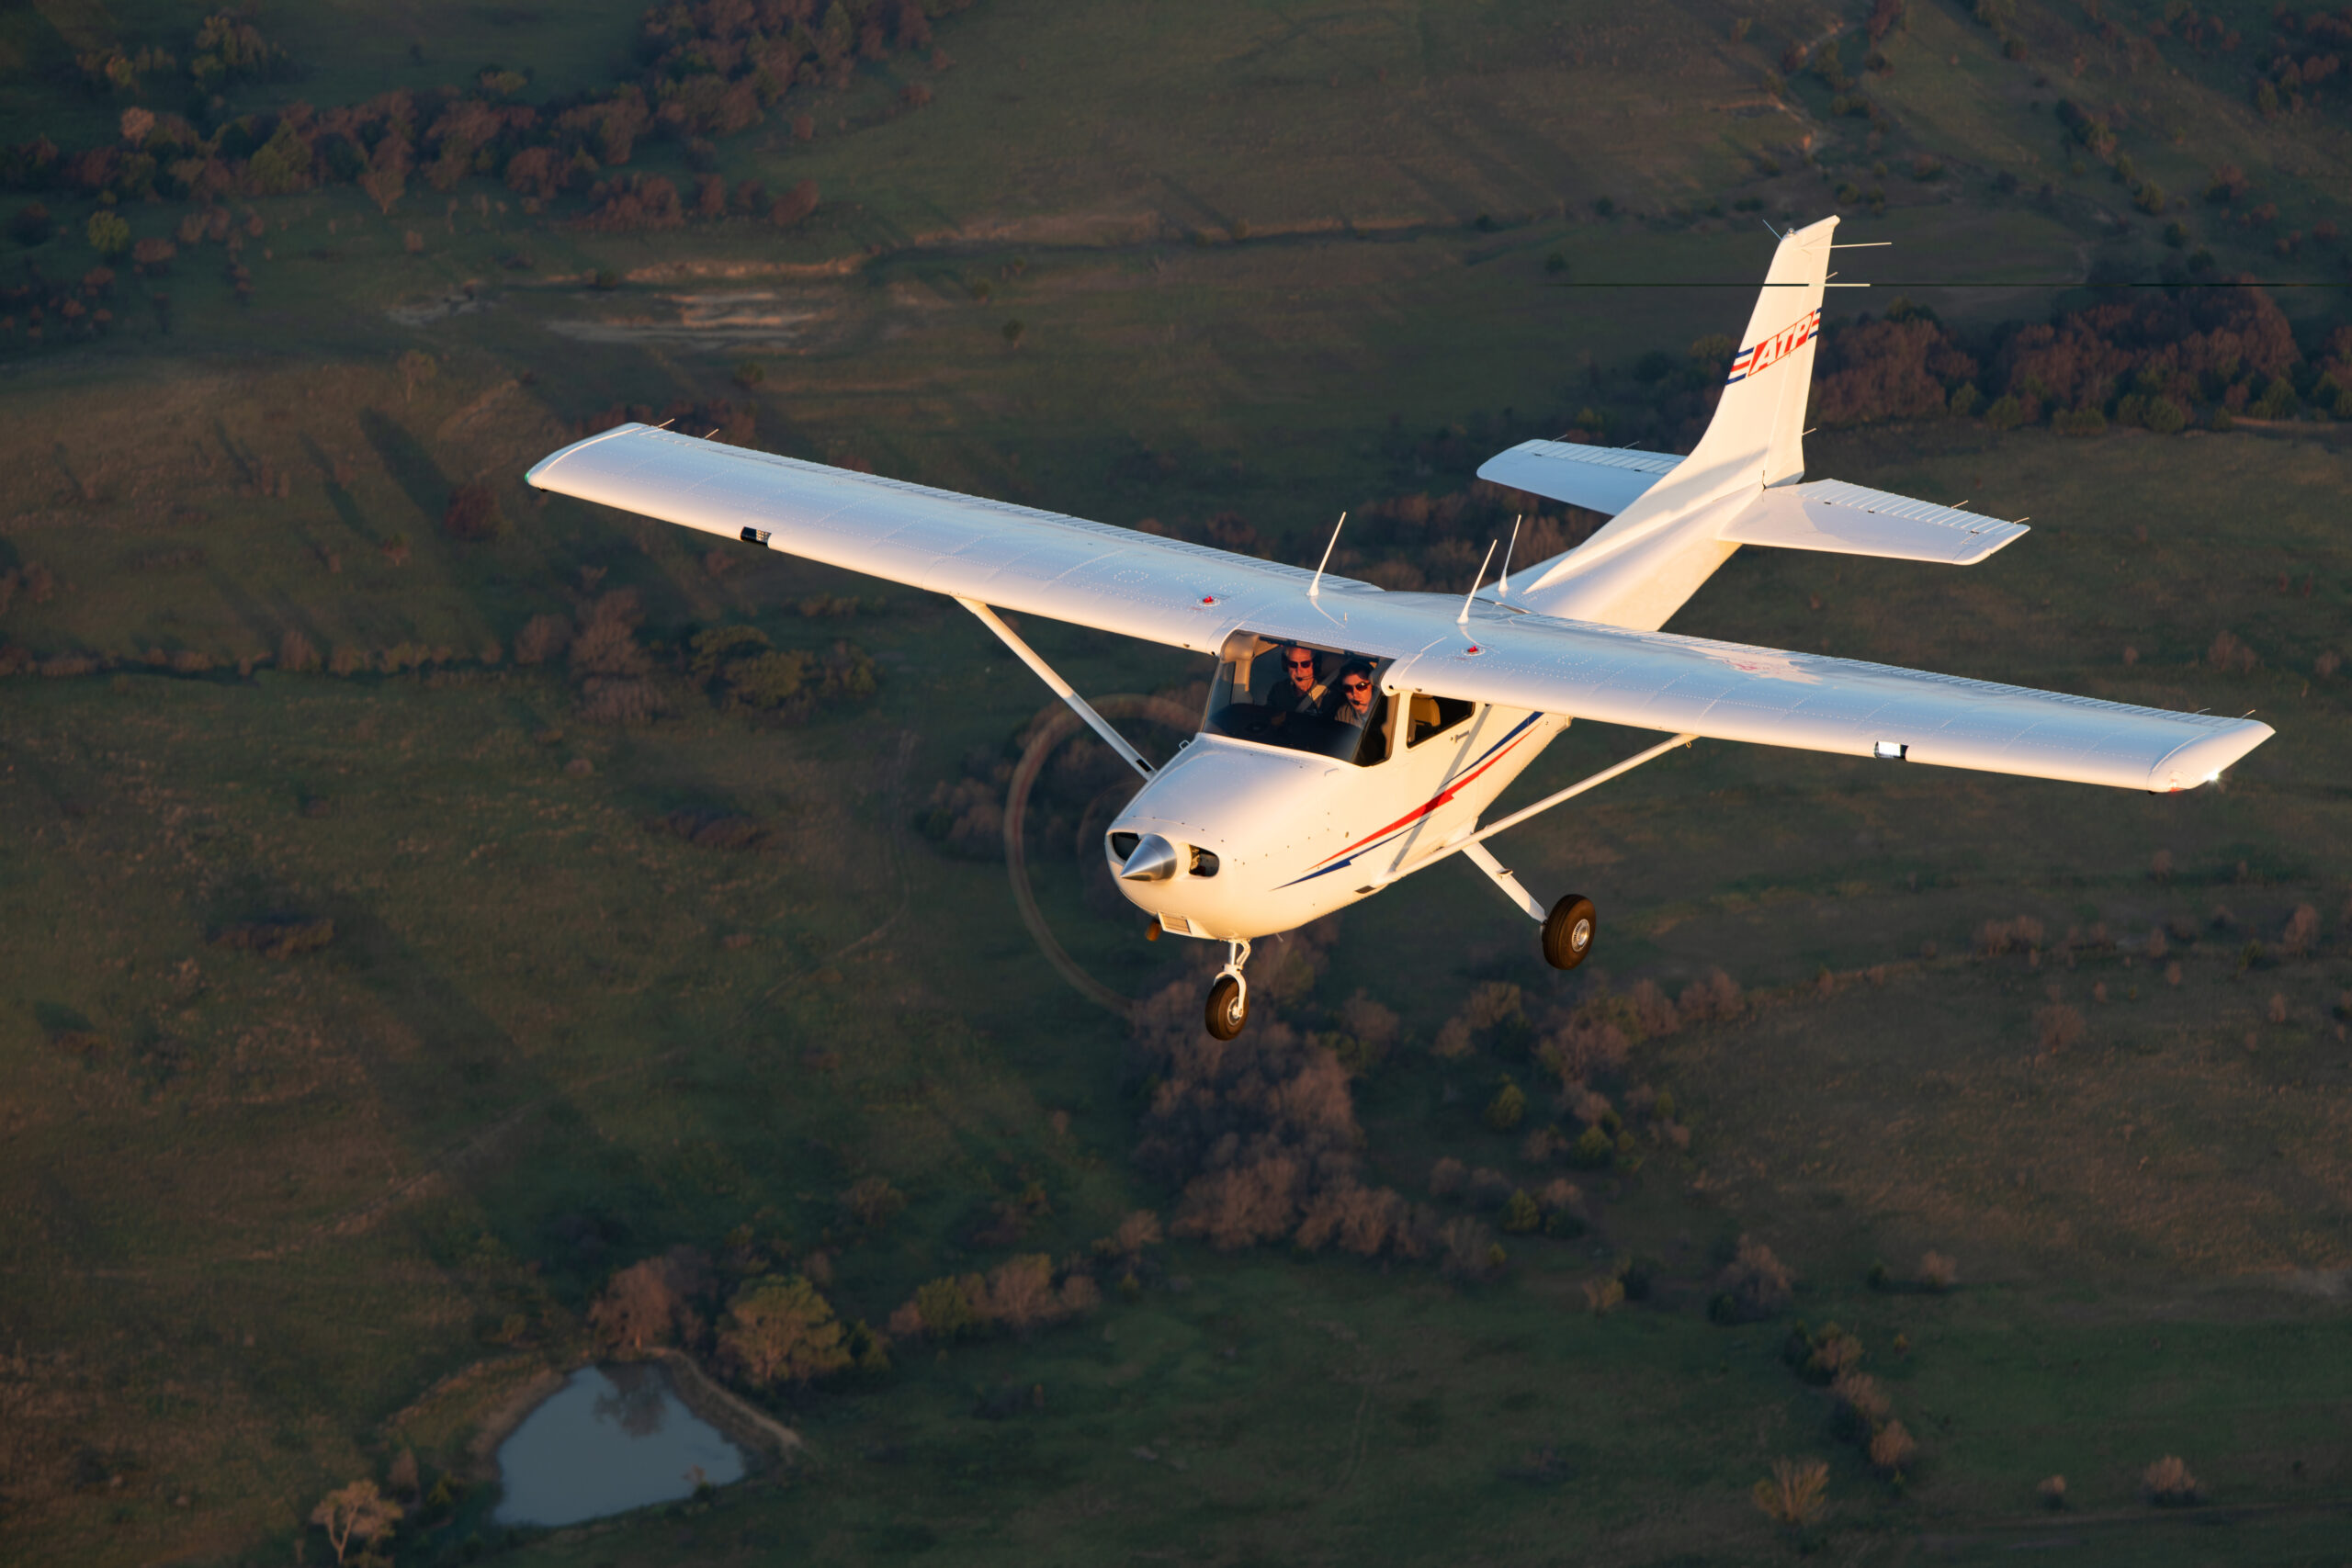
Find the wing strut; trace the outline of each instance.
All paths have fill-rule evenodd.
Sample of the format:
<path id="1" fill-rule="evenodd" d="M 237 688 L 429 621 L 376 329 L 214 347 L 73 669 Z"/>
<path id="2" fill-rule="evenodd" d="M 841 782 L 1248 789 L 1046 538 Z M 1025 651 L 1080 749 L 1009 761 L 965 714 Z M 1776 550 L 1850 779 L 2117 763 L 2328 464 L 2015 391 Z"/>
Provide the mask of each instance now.
<path id="1" fill-rule="evenodd" d="M 1382 887 L 1457 852 L 1470 852 L 1475 862 L 1510 893 L 1516 891 L 1516 882 L 1504 883 L 1509 874 L 1480 846 L 1483 840 L 1681 746 L 1687 745 L 1701 738 L 1690 732 L 1675 736 L 1516 812 L 1494 823 L 1442 846 L 1421 859 L 1377 878 L 1373 886 Z M 1532 903 L 1522 891 L 1515 894 L 1520 901 L 1532 907 Z"/>
<path id="2" fill-rule="evenodd" d="M 1085 722 L 1147 781 L 1154 776 L 1154 769 L 1116 730 L 984 603 L 958 596 L 956 602 L 974 615 Z"/>

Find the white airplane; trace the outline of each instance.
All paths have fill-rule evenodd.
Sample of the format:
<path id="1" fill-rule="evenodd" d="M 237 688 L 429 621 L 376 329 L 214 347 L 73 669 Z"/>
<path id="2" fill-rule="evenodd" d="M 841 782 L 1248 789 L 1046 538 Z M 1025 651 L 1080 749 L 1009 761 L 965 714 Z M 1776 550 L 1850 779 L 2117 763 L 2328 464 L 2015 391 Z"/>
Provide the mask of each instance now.
<path id="1" fill-rule="evenodd" d="M 1742 544 L 1969 566 L 2025 534 L 2022 525 L 1833 480 L 1804 481 L 1801 439 L 1836 217 L 1782 235 L 1711 424 L 1688 457 L 1530 440 L 1484 464 L 1485 479 L 1614 516 L 1577 547 L 1486 584 L 1486 564 L 1467 595 L 1407 592 L 1031 509 L 626 424 L 563 447 L 528 471 L 532 485 L 950 596 L 974 614 L 1148 781 L 1107 830 L 1105 849 L 1122 892 L 1169 932 L 1226 943 L 1227 960 L 1206 1001 L 1209 1032 L 1231 1039 L 1249 1015 L 1245 966 L 1253 940 L 1302 926 L 1458 852 L 1541 926 L 1544 956 L 1562 969 L 1583 961 L 1597 931 L 1593 904 L 1571 893 L 1545 909 L 1486 848 L 1489 838 L 1676 747 L 1707 738 L 2159 792 L 2206 784 L 2274 732 L 2256 721 L 2158 710 L 1657 630 Z M 1218 663 L 1200 732 L 1157 771 L 998 616 L 994 605 L 1215 655 Z M 1672 739 L 1483 827 L 1485 810 L 1575 717 L 1669 732 Z"/>

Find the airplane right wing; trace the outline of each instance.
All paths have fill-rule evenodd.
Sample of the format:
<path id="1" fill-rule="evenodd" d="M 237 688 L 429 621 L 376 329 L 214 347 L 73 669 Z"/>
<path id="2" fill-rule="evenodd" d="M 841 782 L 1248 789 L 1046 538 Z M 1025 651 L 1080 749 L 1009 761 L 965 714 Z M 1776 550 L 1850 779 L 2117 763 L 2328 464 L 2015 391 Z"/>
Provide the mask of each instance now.
<path id="1" fill-rule="evenodd" d="M 2193 788 L 2209 782 L 2274 733 L 2250 719 L 2172 712 L 1847 660 L 1528 615 L 1483 612 L 1464 635 L 1439 637 L 1387 672 L 1385 685 L 1623 725 L 1731 740 L 2159 792 Z"/>

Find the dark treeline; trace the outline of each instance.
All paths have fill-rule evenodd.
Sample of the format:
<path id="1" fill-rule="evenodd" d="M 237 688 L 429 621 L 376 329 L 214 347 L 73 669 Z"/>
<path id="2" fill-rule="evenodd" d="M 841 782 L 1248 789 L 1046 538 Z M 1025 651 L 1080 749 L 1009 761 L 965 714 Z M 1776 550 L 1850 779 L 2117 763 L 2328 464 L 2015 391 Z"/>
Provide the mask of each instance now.
<path id="1" fill-rule="evenodd" d="M 565 192 L 586 193 L 603 208 L 620 204 L 606 224 L 680 217 L 674 187 L 666 200 L 639 181 L 613 182 L 607 171 L 629 163 L 640 138 L 674 137 L 699 164 L 716 140 L 757 125 L 797 90 L 846 87 L 857 64 L 932 46 L 931 17 L 964 8 L 971 0 L 692 0 L 649 9 L 640 26 L 635 79 L 535 104 L 522 101 L 531 73 L 487 64 L 467 87 L 384 94 L 359 104 L 321 107 L 299 101 L 277 112 L 231 114 L 220 90 L 240 82 L 282 78 L 293 66 L 245 19 L 220 14 L 201 25 L 186 67 L 166 49 L 98 51 L 78 62 L 86 90 L 126 101 L 116 143 L 65 150 L 46 136 L 0 149 L 0 187 L 133 202 L 160 199 L 207 202 L 288 195 L 326 184 L 357 184 L 388 213 L 415 176 L 444 192 L 469 175 L 501 178 L 533 208 Z M 755 198 L 749 186 L 695 197 L 695 209 L 707 217 L 744 210 Z M 783 221 L 795 221 L 815 204 L 811 189 L 758 200 Z M 153 107 L 176 90 L 186 96 L 184 110 Z M 798 115 L 792 129 L 805 140 L 814 126 Z M 910 105 L 930 96 L 910 90 Z"/>

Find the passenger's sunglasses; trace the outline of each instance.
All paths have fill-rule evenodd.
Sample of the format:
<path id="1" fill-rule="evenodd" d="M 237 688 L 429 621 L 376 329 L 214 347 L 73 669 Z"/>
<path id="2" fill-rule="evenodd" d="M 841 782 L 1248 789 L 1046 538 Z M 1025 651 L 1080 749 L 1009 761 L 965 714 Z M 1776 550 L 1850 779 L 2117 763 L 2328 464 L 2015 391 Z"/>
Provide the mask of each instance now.
<path id="1" fill-rule="evenodd" d="M 1361 680 L 1342 682 L 1342 688 L 1346 691 L 1352 693 L 1362 693 L 1370 691 L 1370 682 Z"/>

